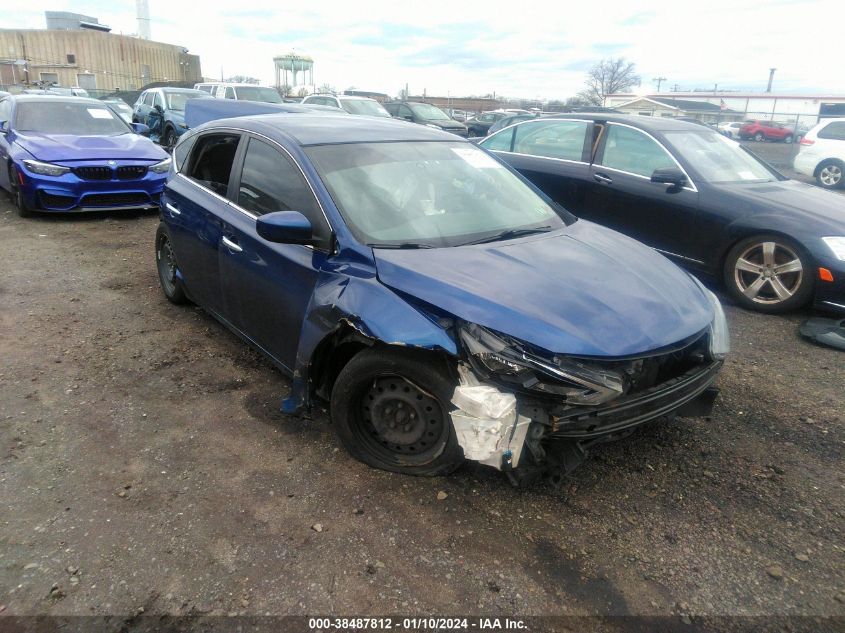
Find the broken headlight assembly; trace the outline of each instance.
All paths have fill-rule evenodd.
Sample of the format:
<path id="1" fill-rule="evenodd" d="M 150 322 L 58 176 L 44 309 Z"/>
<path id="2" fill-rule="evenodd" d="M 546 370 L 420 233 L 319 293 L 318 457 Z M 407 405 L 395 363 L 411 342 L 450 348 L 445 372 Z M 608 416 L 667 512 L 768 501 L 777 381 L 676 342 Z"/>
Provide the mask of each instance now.
<path id="1" fill-rule="evenodd" d="M 598 369 L 571 358 L 556 355 L 550 359 L 541 358 L 527 351 L 522 344 L 503 335 L 496 334 L 478 324 L 463 324 L 460 328 L 460 337 L 474 367 L 504 383 L 514 388 L 565 397 L 567 403 L 585 405 L 599 405 L 614 399 L 626 392 L 624 377 L 617 372 Z"/>
<path id="2" fill-rule="evenodd" d="M 709 328 L 709 352 L 712 359 L 717 360 L 723 360 L 730 351 L 730 337 L 726 317 L 721 303 L 714 293 L 709 290 L 702 284 L 696 280 L 699 286 L 711 301 L 714 309 L 714 318 Z"/>

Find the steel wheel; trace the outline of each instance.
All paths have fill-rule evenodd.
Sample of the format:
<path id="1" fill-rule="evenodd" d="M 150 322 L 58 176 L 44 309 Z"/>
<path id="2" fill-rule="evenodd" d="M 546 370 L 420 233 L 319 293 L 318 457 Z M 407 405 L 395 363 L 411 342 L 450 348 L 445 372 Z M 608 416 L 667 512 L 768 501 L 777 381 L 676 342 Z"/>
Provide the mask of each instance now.
<path id="1" fill-rule="evenodd" d="M 779 234 L 759 234 L 745 238 L 734 244 L 724 259 L 723 278 L 727 291 L 738 304 L 748 309 L 772 314 L 787 312 L 801 307 L 811 300 L 815 286 L 815 279 L 812 273 L 815 261 L 802 245 L 790 237 Z"/>
<path id="2" fill-rule="evenodd" d="M 842 164 L 831 162 L 829 163 L 825 163 L 818 172 L 817 179 L 820 185 L 826 188 L 835 188 L 841 185 L 843 180 L 843 169 Z"/>
<path id="3" fill-rule="evenodd" d="M 156 265 L 162 289 L 167 299 L 172 302 L 178 304 L 185 303 L 187 298 L 178 280 L 176 259 L 171 242 L 167 233 L 163 228 L 158 229 L 156 239 Z"/>
<path id="4" fill-rule="evenodd" d="M 366 449 L 377 454 L 383 459 L 394 459 L 402 455 L 422 455 L 438 446 L 449 431 L 443 409 L 438 400 L 405 378 L 398 376 L 384 376 L 374 380 L 359 402 L 357 435 L 359 440 Z"/>

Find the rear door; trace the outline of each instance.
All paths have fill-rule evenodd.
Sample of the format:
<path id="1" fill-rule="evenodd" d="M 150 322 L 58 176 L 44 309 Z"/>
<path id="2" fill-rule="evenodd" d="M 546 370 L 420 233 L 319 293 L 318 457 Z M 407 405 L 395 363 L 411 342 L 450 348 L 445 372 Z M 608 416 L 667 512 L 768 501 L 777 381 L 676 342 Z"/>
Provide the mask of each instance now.
<path id="1" fill-rule="evenodd" d="M 227 196 L 231 179 L 231 174 L 241 137 L 238 133 L 215 131 L 198 136 L 181 171 L 168 180 L 162 198 L 162 214 L 170 232 L 180 273 L 192 299 L 210 311 L 225 317 L 221 298 L 218 253 L 223 235 L 223 225 L 231 210 Z"/>
<path id="2" fill-rule="evenodd" d="M 584 211 L 586 193 L 590 184 L 590 167 L 589 163 L 593 126 L 592 121 L 580 120 L 545 119 L 528 121 L 513 127 L 502 130 L 481 142 L 481 146 L 493 151 L 515 168 L 556 202 L 577 215 Z"/>
<path id="3" fill-rule="evenodd" d="M 284 366 L 293 370 L 302 323 L 322 266 L 328 256 L 331 243 L 331 231 L 316 196 L 296 162 L 282 147 L 269 140 L 250 136 L 245 139 L 245 147 L 240 155 L 231 194 L 232 205 L 226 215 L 219 253 L 219 265 L 225 313 L 235 327 Z M 268 212 L 297 210 L 309 218 L 318 241 L 318 245 L 279 244 L 264 240 L 256 232 L 256 219 Z"/>
<path id="4" fill-rule="evenodd" d="M 680 165 L 662 144 L 649 134 L 632 126 L 616 123 L 609 123 L 601 139 L 591 171 L 592 181 L 588 189 L 582 216 L 624 233 L 662 252 L 698 261 L 697 255 L 689 252 L 698 219 L 698 192 L 690 179 L 687 186 L 677 189 L 649 180 L 656 169 L 671 168 L 683 170 Z"/>

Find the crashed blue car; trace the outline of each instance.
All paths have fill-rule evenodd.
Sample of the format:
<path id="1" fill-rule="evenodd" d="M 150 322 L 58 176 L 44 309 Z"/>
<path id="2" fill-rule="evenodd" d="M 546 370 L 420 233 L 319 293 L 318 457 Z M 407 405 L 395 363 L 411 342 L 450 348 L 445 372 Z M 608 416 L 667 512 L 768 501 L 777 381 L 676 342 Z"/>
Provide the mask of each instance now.
<path id="1" fill-rule="evenodd" d="M 169 155 L 138 132 L 145 132 L 147 127 L 137 124 L 131 126 L 102 101 L 76 97 L 22 95 L 0 98 L 0 187 L 10 193 L 19 215 L 25 216 L 35 211 L 64 213 L 86 211 L 156 209 L 170 165 Z"/>
<path id="2" fill-rule="evenodd" d="M 507 472 L 517 483 L 575 466 L 593 444 L 621 437 L 646 421 L 680 415 L 708 415 L 715 396 L 713 384 L 728 349 L 726 324 L 719 300 L 702 285 L 658 253 L 612 230 L 575 218 L 486 151 L 447 132 L 391 120 L 301 112 L 216 120 L 191 129 L 178 143 L 162 201 L 162 215 L 155 242 L 156 263 L 163 292 L 172 303 L 196 302 L 291 376 L 291 389 L 281 407 L 290 414 L 306 414 L 318 403 L 327 404 L 339 438 L 352 455 L 375 467 L 407 474 L 448 474 L 468 458 Z"/>

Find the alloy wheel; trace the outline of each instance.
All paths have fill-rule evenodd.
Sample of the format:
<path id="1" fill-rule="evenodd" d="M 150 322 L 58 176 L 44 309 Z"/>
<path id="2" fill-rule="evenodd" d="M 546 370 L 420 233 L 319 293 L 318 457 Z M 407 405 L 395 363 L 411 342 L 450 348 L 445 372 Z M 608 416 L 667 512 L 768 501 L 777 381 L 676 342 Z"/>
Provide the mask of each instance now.
<path id="1" fill-rule="evenodd" d="M 825 186 L 830 187 L 834 187 L 840 184 L 842 180 L 842 168 L 835 164 L 827 164 L 819 172 L 818 177 L 821 183 Z"/>
<path id="2" fill-rule="evenodd" d="M 800 289 L 804 274 L 803 265 L 797 253 L 783 244 L 772 241 L 766 241 L 750 245 L 737 259 L 734 266 L 734 278 L 737 288 L 750 300 L 756 303 L 769 305 L 778 304 L 791 298 Z"/>

